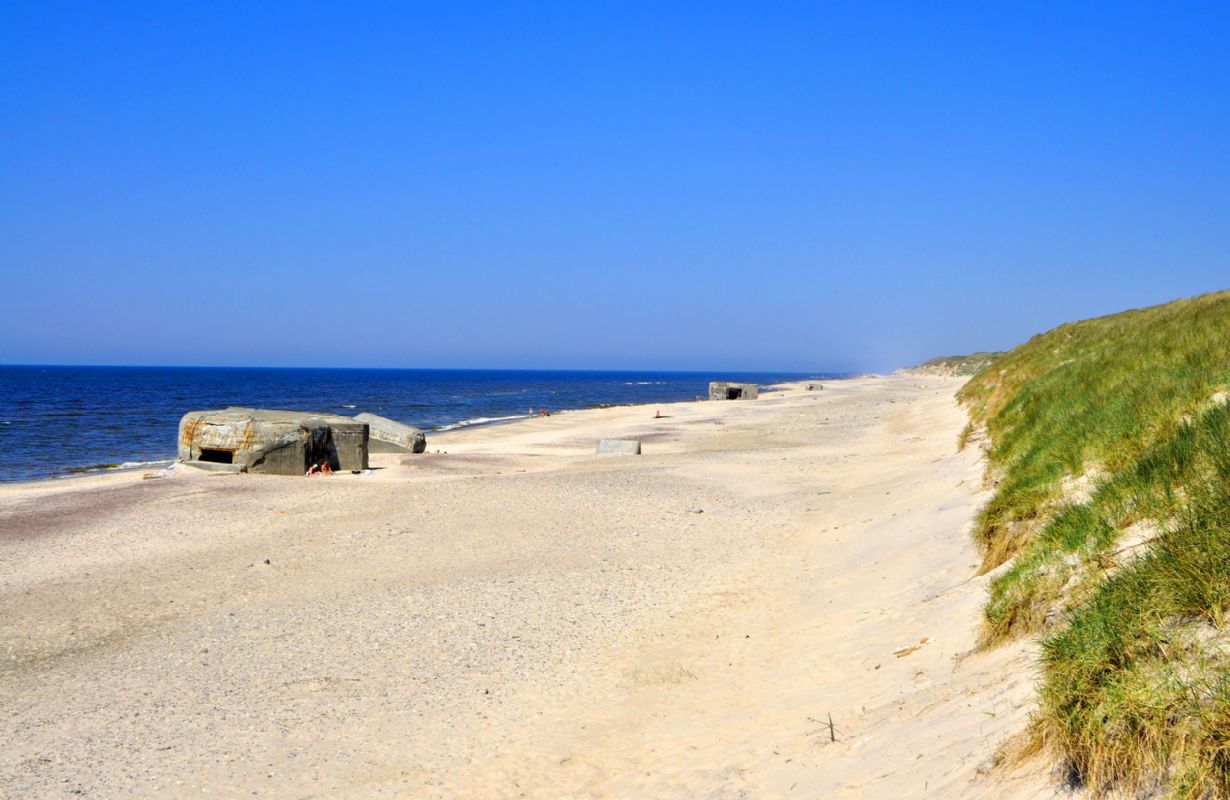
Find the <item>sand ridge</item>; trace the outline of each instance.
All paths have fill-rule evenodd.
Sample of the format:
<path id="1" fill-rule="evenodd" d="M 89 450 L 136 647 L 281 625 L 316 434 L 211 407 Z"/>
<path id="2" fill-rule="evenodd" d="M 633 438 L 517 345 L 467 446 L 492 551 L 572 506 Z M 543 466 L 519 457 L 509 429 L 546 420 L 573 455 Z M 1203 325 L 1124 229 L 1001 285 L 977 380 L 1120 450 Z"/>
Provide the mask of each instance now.
<path id="1" fill-rule="evenodd" d="M 169 480 L 113 475 L 0 487 L 0 614 L 1 790 L 8 796 L 551 797 L 1045 797 L 1053 794 L 1045 772 L 1014 780 L 983 774 L 998 743 L 1024 726 L 1033 686 L 1028 645 L 968 657 L 984 592 L 967 531 L 984 494 L 977 452 L 954 453 L 964 416 L 953 399 L 959 380 L 903 375 L 830 382 L 818 393 L 795 384 L 754 401 L 597 409 L 430 437 L 426 457 L 376 456 L 373 474 L 319 479 L 209 475 L 178 469 Z M 598 438 L 641 438 L 644 456 L 593 456 Z"/>

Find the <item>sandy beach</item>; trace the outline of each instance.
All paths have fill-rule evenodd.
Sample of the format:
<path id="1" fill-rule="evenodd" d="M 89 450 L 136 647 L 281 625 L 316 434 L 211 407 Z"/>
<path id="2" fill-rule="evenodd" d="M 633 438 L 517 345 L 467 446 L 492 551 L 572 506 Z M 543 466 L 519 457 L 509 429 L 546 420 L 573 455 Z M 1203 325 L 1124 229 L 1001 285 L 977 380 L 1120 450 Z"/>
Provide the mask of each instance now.
<path id="1" fill-rule="evenodd" d="M 428 455 L 375 455 L 371 474 L 314 479 L 206 474 L 183 467 L 156 481 L 129 473 L 0 486 L 0 794 L 6 797 L 488 797 L 579 798 L 1050 797 L 1055 793 L 1046 770 L 990 770 L 997 746 L 1023 728 L 1033 703 L 1032 645 L 1019 644 L 971 655 L 985 589 L 969 527 L 986 494 L 979 448 L 955 449 L 966 415 L 953 399 L 961 379 L 905 374 L 827 382 L 821 392 L 793 384 L 749 402 L 697 402 L 588 410 L 429 437 Z M 639 438 L 642 456 L 594 456 L 599 438 Z"/>

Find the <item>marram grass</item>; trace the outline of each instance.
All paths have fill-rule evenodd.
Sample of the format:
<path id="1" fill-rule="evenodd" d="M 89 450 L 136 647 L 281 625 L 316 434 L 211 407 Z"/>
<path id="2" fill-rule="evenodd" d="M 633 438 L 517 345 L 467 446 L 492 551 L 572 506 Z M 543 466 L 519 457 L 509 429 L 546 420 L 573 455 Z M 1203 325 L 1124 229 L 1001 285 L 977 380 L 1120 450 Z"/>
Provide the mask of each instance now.
<path id="1" fill-rule="evenodd" d="M 991 584 L 983 631 L 984 645 L 1027 632 L 1046 630 L 1036 736 L 1069 764 L 1070 774 L 1094 792 L 1160 793 L 1183 798 L 1230 797 L 1230 336 L 1230 293 L 1224 292 L 1063 326 L 1034 338 L 982 369 L 961 392 L 975 427 L 986 429 L 995 494 L 979 516 L 977 532 L 986 570 L 1001 568 Z"/>

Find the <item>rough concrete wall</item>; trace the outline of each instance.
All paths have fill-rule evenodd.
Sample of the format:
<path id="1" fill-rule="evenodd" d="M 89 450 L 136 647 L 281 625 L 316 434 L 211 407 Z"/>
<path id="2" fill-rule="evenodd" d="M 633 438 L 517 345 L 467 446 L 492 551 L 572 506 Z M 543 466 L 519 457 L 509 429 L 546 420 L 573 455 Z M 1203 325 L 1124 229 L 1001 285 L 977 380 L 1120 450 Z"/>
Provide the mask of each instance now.
<path id="1" fill-rule="evenodd" d="M 345 470 L 363 470 L 369 467 L 369 453 L 368 449 L 369 433 L 369 426 L 364 423 L 330 423 L 334 445 L 336 449 L 337 463 L 333 468 Z"/>
<path id="2" fill-rule="evenodd" d="M 177 450 L 177 459 L 182 462 L 194 460 L 195 456 L 192 451 L 197 426 L 201 416 L 199 412 L 189 412 L 180 420 Z"/>
<path id="3" fill-rule="evenodd" d="M 367 423 L 369 427 L 369 444 L 373 440 L 382 442 L 396 446 L 399 450 L 403 450 L 413 453 L 423 453 L 426 448 L 426 440 L 422 431 L 411 426 L 370 413 L 362 413 L 353 417 L 357 421 Z"/>
<path id="4" fill-rule="evenodd" d="M 285 437 L 267 447 L 261 447 L 245 453 L 245 466 L 248 471 L 259 474 L 290 475 L 303 475 L 307 469 L 307 450 L 308 432 L 301 428 L 294 437 Z"/>

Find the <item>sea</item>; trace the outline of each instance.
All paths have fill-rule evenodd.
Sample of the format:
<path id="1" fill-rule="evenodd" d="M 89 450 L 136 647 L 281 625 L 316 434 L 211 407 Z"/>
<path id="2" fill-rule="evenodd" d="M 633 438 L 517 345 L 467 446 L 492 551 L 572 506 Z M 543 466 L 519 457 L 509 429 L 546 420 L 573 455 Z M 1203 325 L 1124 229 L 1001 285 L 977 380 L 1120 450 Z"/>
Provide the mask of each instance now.
<path id="1" fill-rule="evenodd" d="M 706 396 L 709 380 L 727 380 L 768 385 L 796 380 L 834 378 L 836 374 L 710 372 L 538 371 L 519 370 L 12 366 L 0 366 L 0 482 L 64 477 L 115 469 L 153 468 L 173 463 L 179 420 L 187 411 L 235 406 L 291 409 L 347 415 L 369 412 L 413 425 L 431 433 L 466 426 L 499 424 L 545 410 L 556 413 L 603 406 L 681 401 Z"/>

